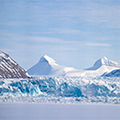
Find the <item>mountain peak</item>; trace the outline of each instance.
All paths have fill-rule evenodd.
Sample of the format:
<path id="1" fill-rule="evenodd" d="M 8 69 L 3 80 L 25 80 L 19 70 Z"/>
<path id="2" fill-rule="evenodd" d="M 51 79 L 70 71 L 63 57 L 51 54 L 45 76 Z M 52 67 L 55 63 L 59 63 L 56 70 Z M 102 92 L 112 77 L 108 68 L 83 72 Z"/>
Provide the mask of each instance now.
<path id="1" fill-rule="evenodd" d="M 50 57 L 46 55 L 45 55 L 41 57 L 39 62 L 46 62 L 52 64 L 50 63 L 55 63 L 57 62 Z"/>
<path id="2" fill-rule="evenodd" d="M 100 59 L 101 63 L 101 65 L 111 66 L 115 67 L 119 67 L 119 64 L 117 62 L 110 60 L 109 60 L 105 57 L 104 57 Z"/>
<path id="3" fill-rule="evenodd" d="M 114 61 L 110 60 L 109 60 L 105 57 L 98 59 L 93 66 L 93 67 L 86 69 L 87 70 L 96 70 L 102 66 L 104 65 L 107 66 L 116 67 L 120 67 L 118 63 Z"/>
<path id="4" fill-rule="evenodd" d="M 104 56 L 103 58 L 100 59 L 107 60 L 108 60 L 108 58 Z"/>
<path id="5" fill-rule="evenodd" d="M 105 57 L 98 59 L 100 60 L 102 65 L 108 64 L 108 61 L 111 61 L 106 58 L 108 57 L 103 56 Z"/>
<path id="6" fill-rule="evenodd" d="M 68 75 L 73 74 L 73 76 L 77 76 L 75 75 L 81 73 L 77 70 L 71 67 L 68 67 L 62 66 L 56 63 L 56 61 L 49 57 L 50 56 L 45 55 L 41 57 L 38 63 L 33 66 L 29 69 L 26 71 L 31 75 L 41 75 L 56 76 L 70 76 Z"/>
<path id="7" fill-rule="evenodd" d="M 5 53 L 0 50 L 0 78 L 26 78 L 30 77 L 26 71 L 20 66 L 19 65 L 19 64 L 12 59 L 9 55 Z"/>
<path id="8" fill-rule="evenodd" d="M 9 55 L 0 50 L 0 57 L 5 57 L 5 58 L 9 57 Z"/>

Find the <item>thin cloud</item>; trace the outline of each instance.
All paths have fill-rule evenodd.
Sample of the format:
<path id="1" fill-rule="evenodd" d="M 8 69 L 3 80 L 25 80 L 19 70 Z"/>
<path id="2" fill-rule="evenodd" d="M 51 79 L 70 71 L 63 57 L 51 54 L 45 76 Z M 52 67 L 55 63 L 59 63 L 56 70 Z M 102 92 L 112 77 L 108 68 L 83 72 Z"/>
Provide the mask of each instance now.
<path id="1" fill-rule="evenodd" d="M 120 28 L 120 6 L 116 4 L 111 5 L 109 5 L 110 3 L 112 4 L 112 1 L 108 1 L 106 2 L 98 0 L 99 1 L 93 0 L 95 1 L 82 0 L 80 1 L 76 0 L 78 1 L 69 0 L 71 1 L 66 0 L 67 4 L 66 5 L 64 1 L 57 2 L 57 5 L 56 2 L 42 2 L 42 3 L 38 1 L 34 2 L 34 4 L 30 2 L 26 2 L 26 4 L 23 4 L 23 2 L 15 2 L 16 5 L 17 4 L 17 12 L 14 14 L 19 17 L 23 15 L 20 13 L 24 12 L 24 19 L 25 18 L 30 20 L 30 22 L 14 21 L 10 21 L 4 22 L 4 18 L 3 20 L 0 24 L 20 26 L 18 25 L 28 25 L 37 24 L 37 25 L 41 24 L 41 22 L 45 24 L 49 24 L 49 20 L 54 23 L 54 20 L 64 23 L 65 22 L 73 23 L 75 24 L 81 22 L 90 24 L 97 25 L 104 23 L 105 23 L 104 27 L 113 27 Z M 14 4 L 10 4 L 10 3 L 8 4 L 12 6 L 11 7 L 4 7 L 8 10 L 5 12 L 8 12 L 12 10 L 10 9 L 14 7 L 13 6 Z M 25 13 L 23 10 L 22 8 L 25 8 Z M 16 9 L 15 7 L 13 10 L 15 11 Z M 12 14 L 11 16 L 8 17 L 12 17 Z M 27 3 L 27 8 L 26 6 Z M 4 11 L 4 8 L 3 9 Z"/>
<path id="2" fill-rule="evenodd" d="M 19 21 L 8 21 L 4 22 L 6 21 L 2 22 L 1 21 L 0 25 L 4 25 L 13 26 L 26 26 L 27 24 L 27 26 L 31 25 L 35 25 L 35 23 L 31 22 Z"/>
<path id="3" fill-rule="evenodd" d="M 33 17 L 33 19 L 38 19 L 42 17 L 42 18 L 47 19 L 47 18 L 51 19 L 55 17 L 55 19 L 61 20 L 65 20 L 64 22 L 69 20 L 70 21 L 75 22 L 79 22 L 81 21 L 85 23 L 86 22 L 91 23 L 96 25 L 97 24 L 104 23 L 111 24 L 120 23 L 120 19 L 119 21 L 120 15 L 120 6 L 116 4 L 114 5 L 109 5 L 108 2 L 87 1 L 83 1 L 79 2 L 66 2 L 69 4 L 64 4 L 64 2 L 58 2 L 57 5 L 54 3 L 53 4 L 47 3 L 42 5 L 46 6 L 50 6 L 49 7 L 53 6 L 53 9 L 48 9 L 50 8 L 45 9 L 45 7 L 42 7 L 38 4 L 34 4 L 36 7 L 35 11 L 36 10 L 37 12 L 33 15 L 37 17 Z M 34 12 L 30 10 L 32 9 L 29 9 L 29 12 L 33 13 Z M 42 12 L 39 13 L 38 10 L 39 10 L 42 9 Z M 32 5 L 31 4 L 30 8 L 32 7 L 34 6 Z M 63 7 L 60 7 L 61 6 Z"/>
<path id="4" fill-rule="evenodd" d="M 111 44 L 101 43 L 86 43 L 87 46 L 94 46 L 103 47 L 107 47 L 111 46 Z"/>
<path id="5" fill-rule="evenodd" d="M 46 37 L 34 36 L 24 36 L 22 40 L 23 41 L 33 42 L 44 43 L 48 44 L 49 43 L 55 43 L 53 44 L 58 43 L 64 43 L 66 42 L 62 40 L 62 39 L 50 37 Z"/>
<path id="6" fill-rule="evenodd" d="M 68 34 L 82 34 L 84 32 L 79 30 L 73 29 L 60 29 L 56 28 L 58 29 L 55 28 L 50 30 L 54 32 L 53 33 Z"/>

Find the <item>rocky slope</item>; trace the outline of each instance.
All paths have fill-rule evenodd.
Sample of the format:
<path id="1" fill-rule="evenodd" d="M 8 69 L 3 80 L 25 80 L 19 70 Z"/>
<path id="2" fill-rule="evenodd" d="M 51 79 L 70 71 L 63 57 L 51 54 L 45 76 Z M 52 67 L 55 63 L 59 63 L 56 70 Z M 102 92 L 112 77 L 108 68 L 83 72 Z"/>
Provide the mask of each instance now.
<path id="1" fill-rule="evenodd" d="M 26 78 L 30 77 L 26 71 L 21 67 L 20 67 L 18 63 L 13 60 L 9 55 L 1 51 L 0 52 L 0 78 Z"/>

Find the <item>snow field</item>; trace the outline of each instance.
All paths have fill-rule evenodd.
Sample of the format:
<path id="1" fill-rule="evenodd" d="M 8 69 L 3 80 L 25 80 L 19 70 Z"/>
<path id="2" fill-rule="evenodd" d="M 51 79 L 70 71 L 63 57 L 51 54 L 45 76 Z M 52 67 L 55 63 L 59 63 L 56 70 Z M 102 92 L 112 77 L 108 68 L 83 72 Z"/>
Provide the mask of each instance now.
<path id="1" fill-rule="evenodd" d="M 74 104 L 41 104 L 21 103 L 17 104 L 13 103 L 3 103 L 5 104 L 0 104 L 0 119 L 3 120 L 119 120 L 120 118 L 120 113 L 119 115 L 120 107 L 119 105 L 112 105 L 94 104 L 78 104 L 80 105 Z"/>

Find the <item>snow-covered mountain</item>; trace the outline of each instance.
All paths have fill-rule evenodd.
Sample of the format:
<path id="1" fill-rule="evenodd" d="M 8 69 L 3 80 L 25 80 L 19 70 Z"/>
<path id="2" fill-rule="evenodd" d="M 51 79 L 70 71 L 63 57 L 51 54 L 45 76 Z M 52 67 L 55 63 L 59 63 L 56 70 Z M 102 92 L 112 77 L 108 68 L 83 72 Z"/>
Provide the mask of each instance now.
<path id="1" fill-rule="evenodd" d="M 58 65 L 55 60 L 54 60 L 48 56 L 47 55 L 43 55 L 45 56 L 42 56 L 38 63 L 34 65 L 34 66 L 29 69 L 28 70 L 27 72 L 31 75 L 43 75 L 58 76 L 66 76 L 67 74 L 74 73 L 78 72 L 79 71 L 71 67 L 66 67 Z"/>
<path id="2" fill-rule="evenodd" d="M 93 77 L 97 76 L 101 76 L 102 74 L 111 72 L 113 70 L 120 68 L 119 64 L 117 62 L 109 60 L 105 57 L 101 58 L 102 59 L 97 60 L 93 66 L 93 67 L 83 70 L 78 70 L 71 67 L 67 67 L 58 65 L 55 60 L 54 60 L 46 55 L 42 57 L 41 57 L 40 61 L 35 65 L 28 70 L 27 72 L 31 75 L 42 75 L 57 76 L 95 76 Z"/>
<path id="3" fill-rule="evenodd" d="M 105 57 L 98 59 L 93 66 L 93 67 L 85 69 L 85 72 L 82 73 L 82 76 L 100 76 L 105 73 L 108 73 L 112 71 L 120 68 L 119 64 L 117 62 L 110 60 L 109 60 Z"/>
<path id="4" fill-rule="evenodd" d="M 16 62 L 7 54 L 1 51 L 0 52 L 0 78 L 26 78 L 30 77 L 26 71 L 21 67 L 19 66 L 17 62 Z"/>
<path id="5" fill-rule="evenodd" d="M 105 57 L 98 59 L 93 66 L 93 67 L 86 69 L 87 70 L 96 70 L 102 66 L 105 66 L 103 65 L 107 66 L 116 67 L 120 67 L 118 63 L 114 61 L 110 60 L 109 60 Z"/>
<path id="6" fill-rule="evenodd" d="M 109 73 L 105 73 L 101 76 L 110 77 L 120 77 L 120 69 L 116 69 L 118 70 L 114 70 Z"/>

